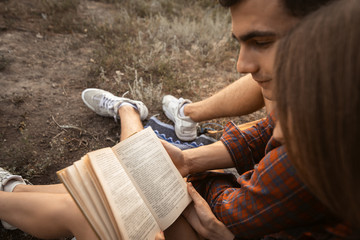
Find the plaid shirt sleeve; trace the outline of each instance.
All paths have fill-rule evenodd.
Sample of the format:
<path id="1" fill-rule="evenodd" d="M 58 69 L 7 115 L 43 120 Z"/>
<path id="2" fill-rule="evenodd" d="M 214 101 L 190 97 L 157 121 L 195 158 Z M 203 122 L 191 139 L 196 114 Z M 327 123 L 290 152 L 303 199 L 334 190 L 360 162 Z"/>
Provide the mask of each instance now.
<path id="1" fill-rule="evenodd" d="M 287 157 L 284 147 L 278 147 L 270 152 L 256 165 L 254 169 L 244 173 L 238 178 L 238 182 L 227 175 L 209 173 L 202 176 L 192 176 L 187 180 L 191 181 L 199 192 L 205 199 L 218 219 L 226 225 L 237 237 L 246 238 L 251 238 L 262 237 L 269 234 L 293 228 L 316 223 L 325 219 L 328 213 L 324 206 L 316 199 L 302 183 L 296 174 L 295 170 Z"/>
<path id="2" fill-rule="evenodd" d="M 256 126 L 244 131 L 239 131 L 234 124 L 230 124 L 221 140 L 229 150 L 237 169 L 241 175 L 237 180 L 230 176 L 225 174 L 204 173 L 197 176 L 191 176 L 188 180 L 192 182 L 201 195 L 205 198 L 214 213 L 237 237 L 248 238 L 261 237 L 273 233 L 318 222 L 325 219 L 328 214 L 326 209 L 310 192 L 298 177 L 294 168 L 287 156 L 284 146 L 279 146 L 275 140 L 271 139 L 273 124 L 271 116 Z"/>
<path id="3" fill-rule="evenodd" d="M 269 115 L 268 117 L 252 127 L 241 132 L 233 122 L 228 123 L 221 139 L 223 143 L 227 148 L 231 156 L 237 170 L 240 174 L 246 171 L 253 169 L 254 165 L 258 163 L 261 160 L 265 153 L 266 146 L 270 139 L 271 138 L 274 126 L 272 115 Z"/>

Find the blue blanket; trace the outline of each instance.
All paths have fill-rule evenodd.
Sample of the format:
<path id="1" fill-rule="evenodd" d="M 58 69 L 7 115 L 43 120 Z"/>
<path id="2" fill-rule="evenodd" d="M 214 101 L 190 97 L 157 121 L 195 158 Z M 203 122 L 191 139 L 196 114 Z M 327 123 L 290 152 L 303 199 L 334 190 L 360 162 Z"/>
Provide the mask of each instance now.
<path id="1" fill-rule="evenodd" d="M 203 134 L 199 136 L 194 140 L 190 142 L 182 141 L 176 136 L 174 126 L 166 123 L 162 122 L 154 116 L 152 116 L 149 120 L 145 126 L 145 128 L 151 126 L 152 128 L 159 138 L 164 140 L 174 145 L 183 150 L 186 149 L 193 148 L 205 145 L 210 144 L 216 141 L 215 139 L 210 137 Z"/>

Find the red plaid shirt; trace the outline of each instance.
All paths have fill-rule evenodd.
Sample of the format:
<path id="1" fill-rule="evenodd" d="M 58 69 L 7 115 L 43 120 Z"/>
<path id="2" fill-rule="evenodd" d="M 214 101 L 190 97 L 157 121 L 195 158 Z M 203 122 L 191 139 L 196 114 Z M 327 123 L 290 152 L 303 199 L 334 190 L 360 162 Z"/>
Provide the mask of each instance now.
<path id="1" fill-rule="evenodd" d="M 206 199 L 217 218 L 225 224 L 237 237 L 248 238 L 262 237 L 270 234 L 288 230 L 297 236 L 299 232 L 310 231 L 315 226 L 325 229 L 337 222 L 323 205 L 307 188 L 298 177 L 294 168 L 288 158 L 284 147 L 272 137 L 274 123 L 271 116 L 245 131 L 240 131 L 234 123 L 228 123 L 221 140 L 228 149 L 237 170 L 241 174 L 237 181 L 233 175 L 207 172 L 190 176 L 188 180 L 192 182 L 201 195 Z M 303 226 L 312 226 L 307 228 Z"/>

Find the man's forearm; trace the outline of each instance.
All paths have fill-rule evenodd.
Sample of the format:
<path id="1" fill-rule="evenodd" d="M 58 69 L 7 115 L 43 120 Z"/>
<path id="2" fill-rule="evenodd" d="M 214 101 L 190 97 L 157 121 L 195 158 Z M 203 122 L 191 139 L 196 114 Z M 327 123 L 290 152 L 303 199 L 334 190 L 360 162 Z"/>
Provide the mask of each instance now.
<path id="1" fill-rule="evenodd" d="M 202 172 L 207 171 L 205 170 L 220 169 L 234 167 L 234 164 L 228 151 L 224 144 L 221 141 L 208 145 L 182 151 L 184 155 L 184 160 L 188 167 L 190 175 L 191 174 Z"/>

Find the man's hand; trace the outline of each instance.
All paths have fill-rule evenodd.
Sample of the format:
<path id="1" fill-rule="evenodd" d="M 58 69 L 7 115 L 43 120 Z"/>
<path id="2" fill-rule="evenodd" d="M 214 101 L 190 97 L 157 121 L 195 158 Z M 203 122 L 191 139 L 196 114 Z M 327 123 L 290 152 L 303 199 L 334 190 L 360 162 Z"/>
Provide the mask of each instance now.
<path id="1" fill-rule="evenodd" d="M 234 239 L 234 235 L 227 228 L 223 223 L 218 220 L 212 212 L 208 204 L 194 188 L 191 183 L 188 183 L 188 191 L 193 200 L 193 203 L 187 207 L 183 213 L 183 215 L 187 220 L 190 224 L 199 234 L 207 239 L 219 239 L 230 240 Z"/>
<path id="2" fill-rule="evenodd" d="M 161 140 L 162 143 L 172 160 L 175 165 L 183 177 L 187 176 L 189 173 L 189 168 L 185 160 L 183 152 L 178 148 L 171 144 L 163 140 Z"/>

